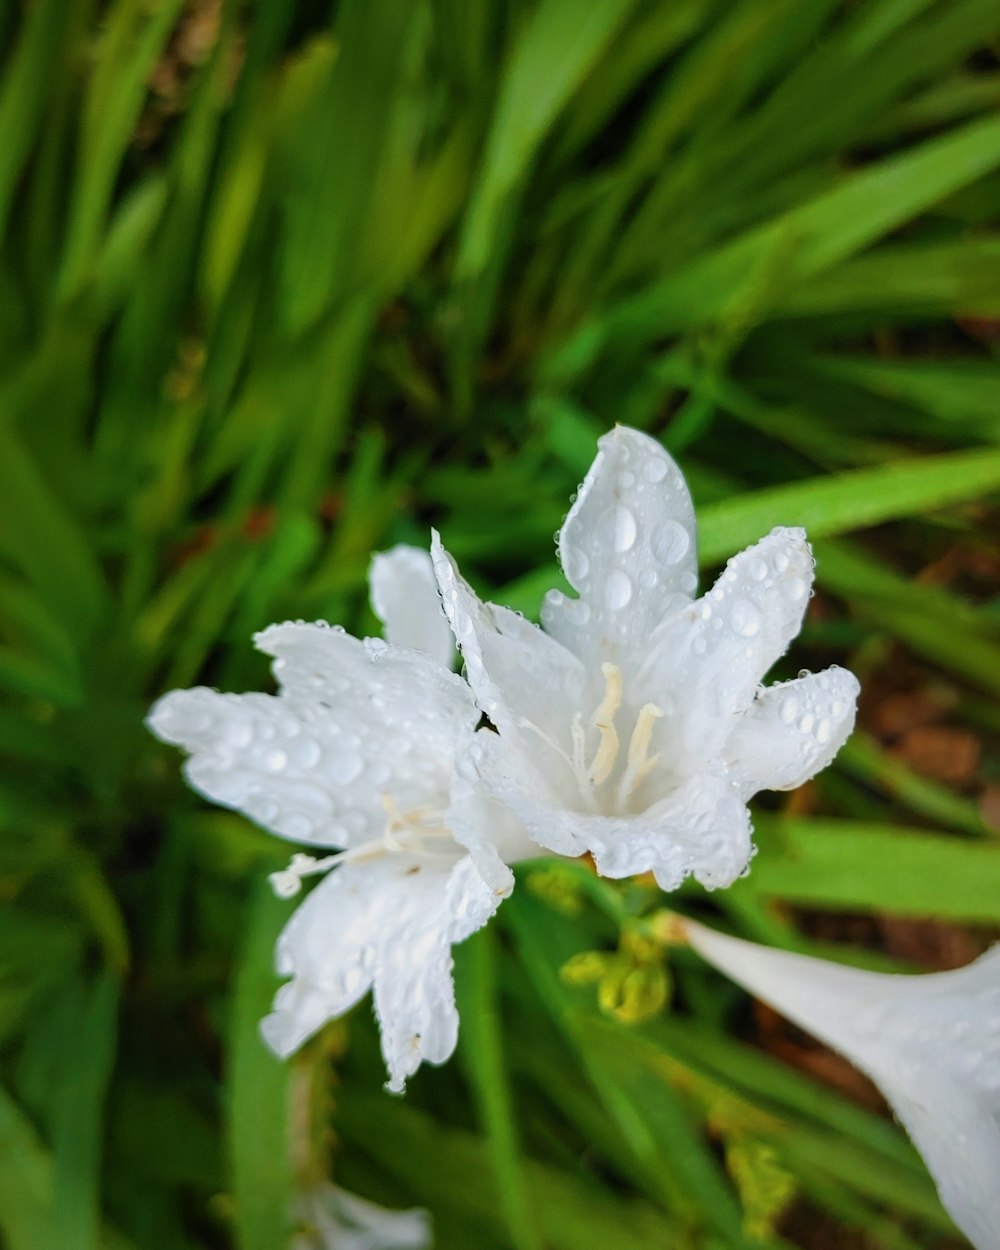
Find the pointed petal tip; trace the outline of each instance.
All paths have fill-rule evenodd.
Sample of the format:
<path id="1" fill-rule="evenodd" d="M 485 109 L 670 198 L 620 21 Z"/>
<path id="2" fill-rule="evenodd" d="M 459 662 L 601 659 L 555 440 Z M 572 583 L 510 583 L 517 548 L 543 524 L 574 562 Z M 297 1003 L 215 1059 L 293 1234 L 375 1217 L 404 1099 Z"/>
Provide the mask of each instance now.
<path id="1" fill-rule="evenodd" d="M 206 687 L 173 690 L 160 697 L 151 707 L 144 722 L 147 728 L 162 741 L 191 750 L 204 739 L 206 732 L 210 731 L 215 720 L 210 707 L 211 701 L 220 697 L 217 692 Z"/>
<path id="2" fill-rule="evenodd" d="M 295 1026 L 291 1015 L 286 1011 L 276 1010 L 261 1019 L 258 1026 L 261 1038 L 278 1059 L 287 1060 L 303 1043 L 305 1038 Z"/>

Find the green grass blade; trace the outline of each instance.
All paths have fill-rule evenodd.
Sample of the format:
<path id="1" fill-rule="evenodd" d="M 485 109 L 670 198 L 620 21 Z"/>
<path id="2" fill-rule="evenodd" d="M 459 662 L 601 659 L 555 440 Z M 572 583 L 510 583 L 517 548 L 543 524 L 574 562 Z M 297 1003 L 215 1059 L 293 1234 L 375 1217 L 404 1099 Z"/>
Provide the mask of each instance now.
<path id="1" fill-rule="evenodd" d="M 1000 451 L 976 450 L 934 456 L 779 486 L 707 506 L 700 514 L 700 550 L 703 563 L 714 564 L 769 532 L 776 525 L 803 525 L 812 539 L 852 532 L 870 526 L 973 499 L 1000 488 Z"/>
<path id="2" fill-rule="evenodd" d="M 456 963 L 456 985 L 462 1021 L 461 1052 L 475 1091 L 479 1112 L 486 1134 L 502 1207 L 513 1245 L 518 1250 L 540 1250 L 542 1243 L 528 1195 L 504 1062 L 502 1032 L 497 989 L 495 940 L 491 931 L 484 930 L 462 945 Z"/>

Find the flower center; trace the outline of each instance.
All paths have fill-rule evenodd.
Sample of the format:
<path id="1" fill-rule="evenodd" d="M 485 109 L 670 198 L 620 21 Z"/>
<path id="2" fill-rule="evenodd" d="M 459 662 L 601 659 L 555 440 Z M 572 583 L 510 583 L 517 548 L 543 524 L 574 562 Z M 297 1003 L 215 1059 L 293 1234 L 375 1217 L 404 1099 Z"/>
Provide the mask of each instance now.
<path id="1" fill-rule="evenodd" d="M 580 713 L 575 713 L 570 726 L 571 752 L 567 752 L 529 720 L 522 720 L 521 724 L 541 737 L 563 760 L 571 771 L 582 801 L 589 811 L 613 814 L 626 812 L 639 786 L 661 759 L 659 753 L 649 754 L 654 724 L 663 714 L 662 708 L 651 702 L 645 703 L 637 713 L 622 760 L 621 740 L 616 724 L 623 698 L 623 681 L 620 666 L 605 662 L 601 667 L 604 684 L 603 697 L 589 719 L 598 736 L 597 748 L 587 761 L 587 733 Z"/>
<path id="2" fill-rule="evenodd" d="M 268 877 L 277 897 L 290 898 L 298 894 L 304 877 L 322 874 L 339 864 L 364 862 L 403 853 L 423 858 L 455 858 L 452 850 L 441 842 L 445 839 L 454 844 L 452 831 L 440 822 L 440 813 L 427 806 L 419 806 L 402 812 L 389 792 L 380 796 L 388 818 L 380 837 L 319 859 L 301 852 L 293 854 L 287 868 Z"/>

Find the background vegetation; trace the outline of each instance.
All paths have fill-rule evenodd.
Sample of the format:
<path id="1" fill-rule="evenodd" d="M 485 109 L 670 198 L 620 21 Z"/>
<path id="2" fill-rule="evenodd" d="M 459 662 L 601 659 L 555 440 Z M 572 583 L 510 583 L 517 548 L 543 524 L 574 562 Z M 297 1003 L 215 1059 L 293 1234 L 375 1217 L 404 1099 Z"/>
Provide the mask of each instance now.
<path id="1" fill-rule="evenodd" d="M 923 1167 L 869 1085 L 683 953 L 666 962 L 642 920 L 665 901 L 651 887 L 598 884 L 583 869 L 528 868 L 496 925 L 458 952 L 463 1035 L 457 1060 L 414 1079 L 404 1101 L 387 1096 L 367 1005 L 283 1066 L 260 1046 L 255 1027 L 273 992 L 272 939 L 290 911 L 261 885 L 288 847 L 184 791 L 177 755 L 148 738 L 140 720 L 155 694 L 199 681 L 241 690 L 268 682 L 248 637 L 271 620 L 320 617 L 371 631 L 363 581 L 372 548 L 425 539 L 434 522 L 483 589 L 531 613 L 556 577 L 552 538 L 601 432 L 618 420 L 653 431 L 681 459 L 701 509 L 703 563 L 711 568 L 779 522 L 808 525 L 820 567 L 807 627 L 780 674 L 846 661 L 866 683 L 862 727 L 835 767 L 802 792 L 757 803 L 760 851 L 750 878 L 721 896 L 690 889 L 674 902 L 756 938 L 876 967 L 947 968 L 983 950 L 1000 926 L 1000 607 L 995 529 L 1000 472 L 1000 17 L 994 0 L 234 0 L 6 0 L 0 7 L 0 1026 L 0 1242 L 10 1250 L 274 1250 L 286 1244 L 291 1195 L 326 1174 L 386 1204 L 430 1207 L 440 1250 L 605 1250 L 960 1246 Z"/>

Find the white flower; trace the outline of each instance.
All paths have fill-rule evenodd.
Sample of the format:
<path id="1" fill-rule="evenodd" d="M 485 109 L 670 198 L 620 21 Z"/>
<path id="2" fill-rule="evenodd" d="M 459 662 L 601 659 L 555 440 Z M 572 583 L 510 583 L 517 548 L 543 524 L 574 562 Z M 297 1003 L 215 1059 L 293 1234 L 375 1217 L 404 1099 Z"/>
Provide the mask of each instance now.
<path id="1" fill-rule="evenodd" d="M 924 1158 L 952 1218 L 978 1250 L 1000 1250 L 1000 944 L 960 971 L 913 976 L 886 975 L 842 966 L 798 954 L 762 947 L 681 919 L 680 925 L 692 947 L 731 979 L 848 1058 L 879 1086 Z"/>
<path id="2" fill-rule="evenodd" d="M 293 1240 L 291 1250 L 424 1250 L 431 1245 L 430 1221 L 427 1212 L 420 1209 L 390 1211 L 326 1182 L 305 1194 L 297 1202 L 296 1215 L 304 1228 Z"/>
<path id="3" fill-rule="evenodd" d="M 764 689 L 759 682 L 798 633 L 809 595 L 814 563 L 803 530 L 779 529 L 732 559 L 712 590 L 696 603 L 695 523 L 691 500 L 679 470 L 658 442 L 620 426 L 607 435 L 558 537 L 559 558 L 578 599 L 552 590 L 542 604 L 542 630 L 506 609 L 480 603 L 434 535 L 435 570 L 471 686 L 499 734 L 478 734 L 471 757 L 482 784 L 515 813 L 536 841 L 561 855 L 593 854 L 600 873 L 617 878 L 652 870 L 663 889 L 672 890 L 690 873 L 708 887 L 727 886 L 745 870 L 751 854 L 751 827 L 745 801 L 760 789 L 793 789 L 829 763 L 852 729 L 858 685 L 852 674 L 838 667 Z"/>
<path id="4" fill-rule="evenodd" d="M 506 862 L 537 852 L 506 814 L 464 781 L 453 786 L 454 762 L 474 733 L 481 714 L 466 683 L 446 667 L 454 652 L 426 553 L 400 547 L 372 561 L 372 601 L 396 646 L 373 638 L 361 641 L 323 624 L 288 623 L 269 627 L 254 639 L 272 657 L 280 694 L 224 694 L 205 688 L 171 692 L 154 705 L 147 724 L 158 736 L 191 752 L 184 771 L 190 784 L 209 799 L 242 812 L 282 838 L 345 850 L 318 860 L 302 853 L 272 879 L 279 894 L 295 895 L 301 878 L 336 866 L 291 917 L 277 944 L 277 971 L 293 979 L 280 990 L 261 1031 L 279 1055 L 289 1055 L 328 1020 L 343 1014 L 372 988 L 391 1088 L 398 1091 L 423 1060 L 441 1064 L 455 1048 L 458 1024 L 451 973 L 451 947 L 485 924 L 514 883 Z M 457 838 L 475 844 L 471 854 Z"/>

